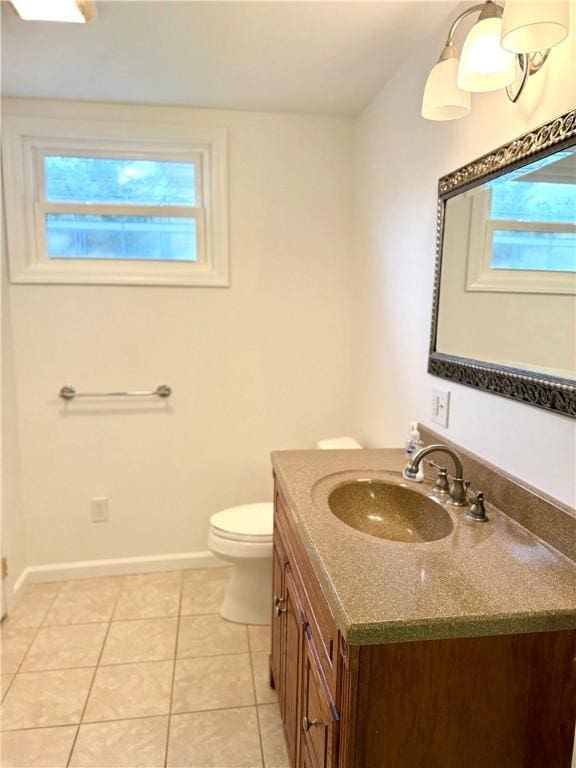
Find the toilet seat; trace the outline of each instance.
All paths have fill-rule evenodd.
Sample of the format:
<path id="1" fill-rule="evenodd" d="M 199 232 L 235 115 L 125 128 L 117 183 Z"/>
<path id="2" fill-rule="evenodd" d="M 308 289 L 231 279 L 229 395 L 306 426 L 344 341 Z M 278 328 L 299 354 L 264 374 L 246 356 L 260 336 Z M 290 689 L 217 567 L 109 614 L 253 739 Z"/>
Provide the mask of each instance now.
<path id="1" fill-rule="evenodd" d="M 232 541 L 263 544 L 272 543 L 273 537 L 273 522 L 274 516 L 272 503 L 253 503 L 229 508 L 213 514 L 210 519 L 211 534 L 218 538 Z"/>

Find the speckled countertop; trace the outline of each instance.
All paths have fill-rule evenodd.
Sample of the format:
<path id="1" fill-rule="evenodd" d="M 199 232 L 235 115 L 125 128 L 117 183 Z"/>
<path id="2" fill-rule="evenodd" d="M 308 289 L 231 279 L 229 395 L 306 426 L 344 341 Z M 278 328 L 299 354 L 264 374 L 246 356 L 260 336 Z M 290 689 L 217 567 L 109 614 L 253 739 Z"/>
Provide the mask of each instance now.
<path id="1" fill-rule="evenodd" d="M 327 499 L 331 490 L 348 479 L 371 478 L 403 482 L 400 473 L 405 461 L 401 450 L 307 451 L 274 451 L 271 462 L 338 626 L 349 644 L 368 644 L 440 638 L 519 633 L 576 628 L 576 564 L 488 503 L 489 523 L 466 522 L 464 509 L 448 508 L 455 527 L 448 537 L 427 543 L 406 543 L 378 539 L 349 527 L 330 512 Z M 427 482 L 408 486 L 426 494 L 432 488 Z"/>

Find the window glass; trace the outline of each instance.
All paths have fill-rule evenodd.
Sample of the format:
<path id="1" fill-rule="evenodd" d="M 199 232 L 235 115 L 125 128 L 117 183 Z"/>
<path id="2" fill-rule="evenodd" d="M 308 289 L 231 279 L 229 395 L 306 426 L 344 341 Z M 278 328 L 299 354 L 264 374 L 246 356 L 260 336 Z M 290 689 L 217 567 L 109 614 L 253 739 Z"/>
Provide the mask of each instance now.
<path id="1" fill-rule="evenodd" d="M 576 272 L 576 154 L 573 150 L 559 151 L 553 155 L 511 172 L 487 184 L 491 195 L 491 218 L 496 224 L 492 234 L 492 253 L 490 266 L 494 269 L 534 270 L 564 272 Z"/>
<path id="2" fill-rule="evenodd" d="M 46 227 L 47 253 L 50 258 L 67 259 L 98 259 L 198 261 L 196 219 L 183 217 L 64 214 L 47 213 L 45 217 Z"/>
<path id="3" fill-rule="evenodd" d="M 492 192 L 491 218 L 518 221 L 574 223 L 576 212 L 576 152 L 567 149 L 498 178 L 486 185 Z"/>
<path id="4" fill-rule="evenodd" d="M 72 202 L 100 204 L 159 205 L 196 206 L 194 163 L 170 161 L 75 156 L 67 155 L 46 155 L 44 161 L 45 199 L 49 202 Z"/>
<path id="5" fill-rule="evenodd" d="M 496 269 L 507 269 L 553 271 L 576 272 L 576 233 L 545 231 L 527 231 L 511 230 L 495 230 L 493 234 L 491 268 Z"/>
<path id="6" fill-rule="evenodd" d="M 492 188 L 492 200 L 491 219 L 499 219 L 521 221 L 570 223 L 574 221 L 576 210 L 576 184 L 529 182 L 503 181 L 499 184 L 494 184 Z"/>

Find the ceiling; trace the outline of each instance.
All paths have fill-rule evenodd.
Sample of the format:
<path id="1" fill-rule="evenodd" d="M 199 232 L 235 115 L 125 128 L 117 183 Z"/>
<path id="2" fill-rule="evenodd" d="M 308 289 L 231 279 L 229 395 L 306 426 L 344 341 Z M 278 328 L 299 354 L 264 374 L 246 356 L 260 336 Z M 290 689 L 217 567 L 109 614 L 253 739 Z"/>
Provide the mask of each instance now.
<path id="1" fill-rule="evenodd" d="M 268 111 L 348 115 L 362 110 L 422 38 L 436 34 L 440 51 L 446 21 L 457 3 L 403 0 L 399 2 L 285 2 L 277 0 L 266 2 L 204 2 L 185 0 L 97 0 L 98 19 L 86 25 L 22 22 L 4 0 L 2 4 L 2 87 L 4 95 L 29 97 L 168 104 Z"/>

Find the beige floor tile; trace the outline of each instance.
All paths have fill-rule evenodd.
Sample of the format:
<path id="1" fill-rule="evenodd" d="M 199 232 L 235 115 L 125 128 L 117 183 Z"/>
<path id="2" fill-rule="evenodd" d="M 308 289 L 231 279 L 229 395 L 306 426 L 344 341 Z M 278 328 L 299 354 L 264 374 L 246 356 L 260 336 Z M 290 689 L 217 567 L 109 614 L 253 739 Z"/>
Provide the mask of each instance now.
<path id="1" fill-rule="evenodd" d="M 147 587 L 153 586 L 158 587 L 169 587 L 180 586 L 183 576 L 183 571 L 179 570 L 174 570 L 176 571 L 129 574 L 121 577 L 123 586 L 128 587 L 134 586 Z"/>
<path id="2" fill-rule="evenodd" d="M 241 709 L 230 709 L 172 716 L 167 765 L 171 768 L 261 768 L 262 764 L 255 709 L 250 707 Z"/>
<path id="3" fill-rule="evenodd" d="M 7 730 L 73 724 L 78 723 L 88 694 L 94 671 L 93 669 L 72 669 L 74 670 L 51 671 L 18 674 L 10 687 L 2 706 L 2 729 Z"/>
<path id="4" fill-rule="evenodd" d="M 246 626 L 226 621 L 216 614 L 210 615 L 181 617 L 177 653 L 178 658 L 219 655 L 231 653 L 248 653 L 248 643 Z"/>
<path id="5" fill-rule="evenodd" d="M 269 625 L 263 626 L 256 626 L 252 625 L 248 627 L 249 644 L 251 652 L 256 652 L 265 651 L 270 652 L 271 646 L 271 628 Z"/>
<path id="6" fill-rule="evenodd" d="M 49 609 L 53 603 L 56 597 L 56 592 L 48 591 L 32 591 L 29 593 L 25 593 L 18 601 L 17 605 L 10 613 L 8 618 L 4 623 L 12 628 L 35 627 L 39 626 L 43 621 Z"/>
<path id="7" fill-rule="evenodd" d="M 2 734 L 2 768 L 65 768 L 68 760 L 77 729 L 75 726 L 68 726 L 8 732 Z"/>
<path id="8" fill-rule="evenodd" d="M 168 716 L 81 725 L 70 764 L 72 768 L 164 768 L 168 723 Z"/>
<path id="9" fill-rule="evenodd" d="M 264 762 L 265 768 L 291 768 L 286 750 L 282 725 L 279 709 L 277 704 L 258 705 L 258 713 L 264 758 Z"/>
<path id="10" fill-rule="evenodd" d="M 172 712 L 187 712 L 250 705 L 255 703 L 249 658 L 248 654 L 208 657 L 178 660 L 176 666 Z"/>
<path id="11" fill-rule="evenodd" d="M 230 576 L 231 568 L 219 568 L 215 569 L 201 569 L 194 571 L 188 571 L 184 574 L 182 595 L 181 614 L 186 615 L 217 613 L 221 607 Z"/>
<path id="12" fill-rule="evenodd" d="M 109 591 L 118 590 L 122 584 L 123 576 L 103 576 L 105 577 L 87 578 L 70 580 L 62 583 L 61 588 L 61 592 L 96 591 Z"/>
<path id="13" fill-rule="evenodd" d="M 256 693 L 256 697 L 258 704 L 276 703 L 277 699 L 277 694 L 270 686 L 269 661 L 269 654 L 265 652 L 252 653 L 252 660 L 254 671 L 254 681 Z"/>
<path id="14" fill-rule="evenodd" d="M 41 582 L 31 583 L 26 586 L 25 593 L 26 595 L 35 594 L 57 594 L 66 582 L 58 581 L 53 581 L 49 582 Z"/>
<path id="15" fill-rule="evenodd" d="M 162 619 L 136 620 L 115 622 L 111 623 L 100 664 L 122 664 L 120 663 L 166 660 L 174 658 L 176 641 L 177 625 L 177 618 Z"/>
<path id="16" fill-rule="evenodd" d="M 37 629 L 35 628 L 13 628 L 12 624 L 5 625 L 7 626 L 2 625 L 0 641 L 1 647 L 1 665 L 2 673 L 13 673 L 17 671 L 27 652 L 31 644 Z"/>
<path id="17" fill-rule="evenodd" d="M 181 581 L 170 580 L 153 582 L 150 578 L 140 584 L 133 581 L 126 583 L 122 588 L 114 616 L 114 620 L 145 618 L 173 617 L 178 615 L 181 589 Z"/>
<path id="18" fill-rule="evenodd" d="M 173 672 L 173 661 L 163 661 L 102 667 L 98 668 L 83 720 L 87 722 L 143 717 L 168 714 Z"/>
<path id="19" fill-rule="evenodd" d="M 227 577 L 233 569 L 233 566 L 227 564 L 218 567 L 202 568 L 197 568 L 187 569 L 182 571 L 183 581 L 206 580 L 204 579 Z"/>
<path id="20" fill-rule="evenodd" d="M 47 625 L 58 625 L 106 622 L 111 618 L 120 588 L 87 590 L 62 590 L 57 596 L 43 623 Z"/>
<path id="21" fill-rule="evenodd" d="M 101 652 L 108 624 L 85 624 L 53 627 L 41 627 L 28 652 L 22 666 L 22 671 L 34 671 L 96 666 Z"/>
<path id="22" fill-rule="evenodd" d="M 9 674 L 2 674 L 0 677 L 0 686 L 1 698 L 3 699 L 9 687 L 15 676 L 14 674 L 7 673 Z"/>

